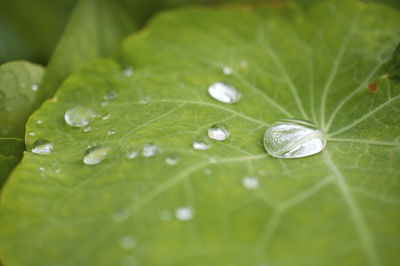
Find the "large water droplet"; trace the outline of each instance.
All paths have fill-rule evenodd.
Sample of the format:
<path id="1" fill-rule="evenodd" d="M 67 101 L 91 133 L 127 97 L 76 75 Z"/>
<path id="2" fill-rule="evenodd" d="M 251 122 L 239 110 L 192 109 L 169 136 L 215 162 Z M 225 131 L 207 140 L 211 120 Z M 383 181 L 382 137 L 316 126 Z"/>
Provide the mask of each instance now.
<path id="1" fill-rule="evenodd" d="M 202 136 L 201 137 L 197 137 L 193 142 L 193 148 L 197 150 L 206 150 L 210 148 L 211 146 L 210 142 L 209 141 L 206 137 Z"/>
<path id="2" fill-rule="evenodd" d="M 255 177 L 247 176 L 245 177 L 244 177 L 242 181 L 243 185 L 246 189 L 253 190 L 257 189 L 259 186 L 259 182 L 257 178 Z"/>
<path id="3" fill-rule="evenodd" d="M 230 131 L 226 125 L 219 123 L 212 125 L 208 130 L 208 136 L 212 139 L 222 141 L 227 139 L 230 135 Z"/>
<path id="4" fill-rule="evenodd" d="M 95 165 L 101 163 L 107 156 L 109 148 L 100 147 L 94 146 L 95 147 L 90 147 L 86 152 L 83 158 L 83 160 L 84 164 L 89 165 Z"/>
<path id="5" fill-rule="evenodd" d="M 183 206 L 178 208 L 175 210 L 175 215 L 178 220 L 185 221 L 191 220 L 193 217 L 193 211 L 192 207 L 187 206 Z"/>
<path id="6" fill-rule="evenodd" d="M 42 139 L 35 141 L 33 145 L 32 152 L 36 154 L 45 155 L 51 154 L 53 150 L 53 145 L 47 140 Z"/>
<path id="7" fill-rule="evenodd" d="M 92 120 L 98 116 L 98 115 L 93 109 L 86 107 L 80 106 L 76 106 L 72 108 L 68 110 L 67 110 L 64 116 L 65 122 L 69 125 L 73 127 L 84 127 L 88 125 Z"/>
<path id="8" fill-rule="evenodd" d="M 161 152 L 161 150 L 159 146 L 153 143 L 148 143 L 144 145 L 142 151 L 143 156 L 147 158 L 156 156 L 157 155 Z"/>
<path id="9" fill-rule="evenodd" d="M 264 139 L 264 146 L 267 152 L 274 157 L 283 158 L 297 158 L 309 156 L 318 153 L 324 149 L 326 142 L 326 134 L 314 124 L 311 122 L 303 120 L 289 119 L 285 119 L 275 123 L 265 132 Z"/>
<path id="10" fill-rule="evenodd" d="M 241 93 L 233 86 L 227 84 L 223 82 L 216 82 L 209 87 L 208 91 L 211 97 L 221 102 L 226 103 L 232 104 L 237 102 L 239 101 L 241 97 Z"/>

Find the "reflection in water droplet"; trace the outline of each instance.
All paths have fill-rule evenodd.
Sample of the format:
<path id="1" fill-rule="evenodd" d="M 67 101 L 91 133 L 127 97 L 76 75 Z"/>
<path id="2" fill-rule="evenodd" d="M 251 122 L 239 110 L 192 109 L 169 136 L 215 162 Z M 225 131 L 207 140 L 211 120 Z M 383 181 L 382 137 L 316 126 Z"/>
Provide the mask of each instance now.
<path id="1" fill-rule="evenodd" d="M 33 84 L 35 85 L 32 85 L 31 89 L 36 92 L 37 91 L 39 90 L 39 86 L 37 84 Z"/>
<path id="2" fill-rule="evenodd" d="M 130 249 L 134 248 L 136 245 L 137 244 L 135 239 L 133 237 L 129 236 L 125 236 L 123 237 L 122 237 L 120 241 L 120 245 L 122 248 L 127 250 Z"/>
<path id="3" fill-rule="evenodd" d="M 143 156 L 147 158 L 153 157 L 159 154 L 161 151 L 160 147 L 153 143 L 148 143 L 144 145 L 142 151 Z"/>
<path id="4" fill-rule="evenodd" d="M 53 145 L 47 140 L 40 139 L 40 140 L 35 141 L 33 145 L 32 152 L 36 154 L 45 155 L 51 154 L 53 150 Z"/>
<path id="5" fill-rule="evenodd" d="M 129 159 L 133 159 L 137 157 L 139 153 L 137 150 L 133 150 L 128 153 L 127 154 L 127 158 Z"/>
<path id="6" fill-rule="evenodd" d="M 223 67 L 223 73 L 226 75 L 231 75 L 233 73 L 233 69 L 230 67 L 227 66 Z"/>
<path id="7" fill-rule="evenodd" d="M 210 148 L 211 146 L 210 142 L 209 141 L 206 137 L 202 136 L 198 136 L 193 142 L 193 148 L 197 150 L 206 150 Z"/>
<path id="8" fill-rule="evenodd" d="M 259 186 L 259 182 L 257 178 L 255 177 L 247 176 L 242 179 L 242 183 L 245 188 L 250 190 L 254 190 L 258 188 Z"/>
<path id="9" fill-rule="evenodd" d="M 109 148 L 103 148 L 95 146 L 94 147 L 90 147 L 86 152 L 83 158 L 83 160 L 84 164 L 89 165 L 95 165 L 101 163 L 107 156 Z"/>
<path id="10" fill-rule="evenodd" d="M 131 77 L 133 74 L 133 68 L 129 66 L 127 68 L 126 66 L 123 70 L 123 73 L 125 77 Z"/>
<path id="11" fill-rule="evenodd" d="M 35 136 L 36 135 L 35 132 L 29 132 L 30 137 L 31 136 Z"/>
<path id="12" fill-rule="evenodd" d="M 221 102 L 226 103 L 232 104 L 238 102 L 242 96 L 240 92 L 233 86 L 227 84 L 223 82 L 216 82 L 209 87 L 208 91 L 211 97 Z"/>
<path id="13" fill-rule="evenodd" d="M 172 219 L 173 215 L 171 211 L 169 210 L 163 210 L 160 214 L 160 219 L 164 221 L 170 221 Z"/>
<path id="14" fill-rule="evenodd" d="M 109 120 L 107 119 L 111 118 L 111 114 L 109 113 L 105 115 L 102 117 L 102 120 Z"/>
<path id="15" fill-rule="evenodd" d="M 177 165 L 178 164 L 180 160 L 180 156 L 176 155 L 170 155 L 172 156 L 168 156 L 166 159 L 166 163 L 171 166 Z"/>
<path id="16" fill-rule="evenodd" d="M 297 158 L 309 156 L 318 153 L 324 149 L 326 142 L 326 134 L 314 124 L 311 122 L 303 120 L 289 119 L 285 119 L 275 123 L 265 132 L 264 139 L 264 146 L 267 152 L 271 155 L 278 158 Z"/>
<path id="17" fill-rule="evenodd" d="M 114 100 L 118 98 L 119 95 L 117 91 L 113 90 L 110 90 L 109 92 L 108 90 L 104 96 L 104 99 L 108 101 Z"/>
<path id="18" fill-rule="evenodd" d="M 185 221 L 191 220 L 193 217 L 193 211 L 192 207 L 186 206 L 181 206 L 183 207 L 178 207 L 175 211 L 175 215 L 178 220 Z"/>
<path id="19" fill-rule="evenodd" d="M 208 130 L 208 136 L 212 139 L 222 141 L 227 139 L 230 135 L 230 131 L 226 125 L 224 124 L 219 123 L 212 125 Z"/>
<path id="20" fill-rule="evenodd" d="M 110 128 L 112 129 L 109 129 L 107 134 L 110 135 L 114 135 L 116 133 L 116 129 L 114 128 Z"/>
<path id="21" fill-rule="evenodd" d="M 83 127 L 88 125 L 92 120 L 98 116 L 98 115 L 93 109 L 86 107 L 80 106 L 76 106 L 67 110 L 64 116 L 65 121 L 69 126 L 76 127 Z"/>

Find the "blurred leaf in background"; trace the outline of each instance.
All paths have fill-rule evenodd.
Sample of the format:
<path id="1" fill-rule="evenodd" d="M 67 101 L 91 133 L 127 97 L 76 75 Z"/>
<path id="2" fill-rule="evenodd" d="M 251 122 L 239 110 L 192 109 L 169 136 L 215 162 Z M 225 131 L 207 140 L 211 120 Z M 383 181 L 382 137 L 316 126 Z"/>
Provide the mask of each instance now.
<path id="1" fill-rule="evenodd" d="M 17 165 L 21 158 L 25 147 L 24 140 L 15 138 L 0 138 L 0 187 L 2 186 L 6 179 L 8 175 L 14 168 Z"/>

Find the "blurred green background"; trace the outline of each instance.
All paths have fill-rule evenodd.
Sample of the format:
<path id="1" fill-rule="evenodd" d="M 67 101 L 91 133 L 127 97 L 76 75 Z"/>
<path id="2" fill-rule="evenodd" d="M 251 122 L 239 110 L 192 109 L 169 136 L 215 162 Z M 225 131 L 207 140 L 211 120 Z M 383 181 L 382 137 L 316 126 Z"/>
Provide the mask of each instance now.
<path id="1" fill-rule="evenodd" d="M 73 8 L 78 0 L 8 0 L 2 2 L 0 10 L 0 64 L 8 61 L 24 59 L 37 63 L 46 65 L 57 43 L 63 32 Z M 119 2 L 128 12 L 139 27 L 143 27 L 149 18 L 161 10 L 179 6 L 195 4 L 200 5 L 217 5 L 242 2 L 248 3 L 261 2 L 265 2 L 262 0 L 114 0 Z M 369 1 L 382 2 L 400 8 L 400 0 L 367 0 Z M 295 0 L 301 7 L 306 8 L 315 2 L 321 0 Z M 280 3 L 286 0 L 271 0 Z"/>

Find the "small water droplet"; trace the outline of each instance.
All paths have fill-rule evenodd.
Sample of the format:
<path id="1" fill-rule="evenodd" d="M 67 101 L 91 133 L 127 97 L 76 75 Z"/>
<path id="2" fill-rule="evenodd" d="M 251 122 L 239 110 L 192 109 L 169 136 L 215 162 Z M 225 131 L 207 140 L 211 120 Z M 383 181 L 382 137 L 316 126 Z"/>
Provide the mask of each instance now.
<path id="1" fill-rule="evenodd" d="M 309 156 L 318 153 L 324 149 L 326 142 L 326 134 L 314 124 L 311 122 L 303 120 L 289 119 L 281 120 L 275 123 L 265 132 L 264 139 L 264 146 L 267 152 L 271 155 L 278 158 L 297 158 Z"/>
<path id="2" fill-rule="evenodd" d="M 37 84 L 33 84 L 31 88 L 32 90 L 36 92 L 37 91 L 39 90 L 39 86 Z"/>
<path id="3" fill-rule="evenodd" d="M 194 140 L 192 145 L 194 149 L 199 150 L 206 150 L 210 148 L 211 146 L 210 142 L 209 141 L 206 137 L 202 136 L 200 137 L 198 137 Z"/>
<path id="4" fill-rule="evenodd" d="M 224 124 L 219 123 L 212 125 L 208 130 L 208 136 L 212 139 L 222 141 L 227 139 L 230 135 L 230 131 L 226 125 Z"/>
<path id="5" fill-rule="evenodd" d="M 105 115 L 102 117 L 102 120 L 107 120 L 111 118 L 111 114 L 109 113 Z"/>
<path id="6" fill-rule="evenodd" d="M 133 150 L 131 151 L 127 154 L 127 158 L 129 159 L 133 159 L 137 157 L 139 153 L 137 150 Z"/>
<path id="7" fill-rule="evenodd" d="M 65 121 L 69 126 L 76 127 L 84 127 L 90 124 L 91 121 L 99 115 L 92 109 L 87 107 L 80 106 L 76 106 L 67 110 L 64 116 Z"/>
<path id="8" fill-rule="evenodd" d="M 83 128 L 83 132 L 86 132 L 84 133 L 89 132 L 93 129 L 92 128 L 91 126 L 87 126 Z"/>
<path id="9" fill-rule="evenodd" d="M 118 98 L 119 94 L 118 92 L 114 90 L 110 90 L 109 92 L 108 90 L 104 96 L 104 99 L 108 101 L 114 100 Z"/>
<path id="10" fill-rule="evenodd" d="M 39 167 L 40 171 L 45 171 L 45 168 L 43 167 Z"/>
<path id="11" fill-rule="evenodd" d="M 56 173 L 60 173 L 62 171 L 60 169 L 56 169 L 55 171 Z"/>
<path id="12" fill-rule="evenodd" d="M 231 67 L 225 66 L 223 68 L 223 72 L 225 75 L 229 75 L 233 74 L 233 69 Z"/>
<path id="13" fill-rule="evenodd" d="M 101 163 L 107 156 L 109 149 L 110 148 L 105 148 L 94 146 L 89 148 L 88 149 L 83 158 L 83 160 L 84 164 L 89 165 L 95 165 Z"/>
<path id="14" fill-rule="evenodd" d="M 186 206 L 181 206 L 183 207 L 178 207 L 175 211 L 175 215 L 178 220 L 185 221 L 191 220 L 193 217 L 193 211 L 192 207 Z"/>
<path id="15" fill-rule="evenodd" d="M 33 145 L 32 152 L 36 154 L 45 155 L 51 154 L 53 150 L 53 145 L 47 140 L 42 139 L 35 141 Z"/>
<path id="16" fill-rule="evenodd" d="M 137 243 L 135 239 L 133 237 L 129 236 L 125 236 L 121 238 L 120 243 L 121 247 L 126 250 L 131 249 L 135 247 Z"/>
<path id="17" fill-rule="evenodd" d="M 166 159 L 166 163 L 171 166 L 177 165 L 179 163 L 180 159 L 181 158 L 177 155 L 170 155 L 172 156 L 168 156 Z"/>
<path id="18" fill-rule="evenodd" d="M 41 120 L 37 120 L 37 124 L 42 124 L 44 122 Z"/>
<path id="19" fill-rule="evenodd" d="M 208 91 L 211 97 L 221 102 L 230 104 L 237 103 L 240 99 L 242 95 L 241 94 L 235 87 L 227 84 L 223 82 L 216 82 L 209 87 Z"/>
<path id="20" fill-rule="evenodd" d="M 101 106 L 103 107 L 109 105 L 109 102 L 107 101 L 103 101 L 105 102 L 101 102 Z"/>
<path id="21" fill-rule="evenodd" d="M 147 158 L 153 157 L 157 155 L 161 152 L 161 150 L 159 146 L 153 143 L 148 143 L 144 145 L 142 151 L 143 156 Z"/>
<path id="22" fill-rule="evenodd" d="M 114 221 L 119 222 L 125 221 L 125 220 L 129 218 L 130 214 L 130 213 L 129 209 L 124 209 L 120 210 L 114 213 L 112 217 Z"/>
<path id="23" fill-rule="evenodd" d="M 212 169 L 210 168 L 205 168 L 204 172 L 205 172 L 206 175 L 211 175 L 212 173 Z"/>
<path id="24" fill-rule="evenodd" d="M 129 66 L 128 66 L 123 69 L 123 73 L 125 77 L 131 77 L 133 74 L 133 68 Z"/>
<path id="25" fill-rule="evenodd" d="M 143 104 L 149 104 L 151 101 L 151 97 L 150 96 L 146 96 L 140 100 L 140 103 Z"/>
<path id="26" fill-rule="evenodd" d="M 254 190 L 258 188 L 259 186 L 259 182 L 257 178 L 255 177 L 247 176 L 242 179 L 242 183 L 245 188 L 250 190 Z"/>
<path id="27" fill-rule="evenodd" d="M 35 136 L 36 135 L 35 132 L 29 132 L 30 137 L 31 136 Z"/>
<path id="28" fill-rule="evenodd" d="M 112 129 L 109 129 L 107 134 L 110 135 L 114 135 L 116 133 L 116 129 L 114 128 L 110 128 Z"/>
<path id="29" fill-rule="evenodd" d="M 171 211 L 169 210 L 163 210 L 160 214 L 160 219 L 164 221 L 170 221 L 172 219 L 173 215 Z"/>

